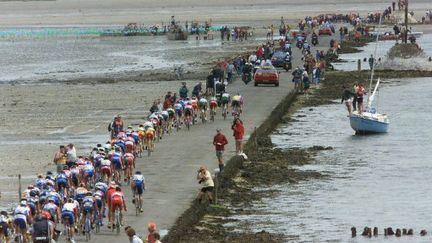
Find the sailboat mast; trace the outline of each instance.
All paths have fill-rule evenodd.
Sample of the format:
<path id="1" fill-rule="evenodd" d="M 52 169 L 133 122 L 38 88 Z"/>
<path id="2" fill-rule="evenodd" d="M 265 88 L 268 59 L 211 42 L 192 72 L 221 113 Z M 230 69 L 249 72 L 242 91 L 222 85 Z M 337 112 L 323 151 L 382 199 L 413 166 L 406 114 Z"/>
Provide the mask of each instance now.
<path id="1" fill-rule="evenodd" d="M 370 82 L 368 90 L 368 98 L 367 107 L 365 108 L 369 108 L 369 101 L 371 96 L 372 88 L 372 83 L 374 75 L 376 60 L 378 44 L 379 36 L 379 31 L 377 31 L 376 42 L 376 43 L 373 56 L 372 55 L 373 60 L 373 64 L 371 68 L 371 75 Z M 378 29 L 380 29 L 382 20 L 382 15 L 380 15 Z"/>
<path id="2" fill-rule="evenodd" d="M 407 42 L 408 40 L 408 0 L 405 0 L 405 6 L 404 4 L 405 8 L 405 30 L 404 39 L 404 43 L 409 43 Z"/>

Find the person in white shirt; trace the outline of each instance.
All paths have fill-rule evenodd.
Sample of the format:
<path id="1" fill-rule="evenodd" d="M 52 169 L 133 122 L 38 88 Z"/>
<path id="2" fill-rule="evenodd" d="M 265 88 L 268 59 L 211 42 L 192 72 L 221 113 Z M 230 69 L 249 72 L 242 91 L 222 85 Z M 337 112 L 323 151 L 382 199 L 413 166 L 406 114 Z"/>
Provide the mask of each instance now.
<path id="1" fill-rule="evenodd" d="M 126 235 L 128 236 L 129 240 L 130 243 L 143 243 L 143 241 L 137 236 L 135 231 L 132 227 L 128 226 L 126 228 L 125 226 Z"/>

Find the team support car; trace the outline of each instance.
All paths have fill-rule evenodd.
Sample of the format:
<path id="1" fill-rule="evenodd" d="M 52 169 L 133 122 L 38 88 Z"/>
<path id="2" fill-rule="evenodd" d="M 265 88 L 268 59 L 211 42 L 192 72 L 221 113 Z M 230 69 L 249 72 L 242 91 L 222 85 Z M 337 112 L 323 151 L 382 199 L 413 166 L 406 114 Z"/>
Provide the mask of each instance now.
<path id="1" fill-rule="evenodd" d="M 331 36 L 333 32 L 331 27 L 329 26 L 321 26 L 319 29 L 319 35 L 327 35 Z"/>
<path id="2" fill-rule="evenodd" d="M 272 84 L 276 86 L 279 86 L 279 72 L 272 66 L 259 66 L 255 72 L 254 77 L 254 85 L 258 87 L 258 84 Z"/>
<path id="3" fill-rule="evenodd" d="M 287 56 L 287 53 L 283 51 L 275 51 L 271 58 L 271 62 L 273 66 L 277 67 L 281 67 L 283 66 Z"/>

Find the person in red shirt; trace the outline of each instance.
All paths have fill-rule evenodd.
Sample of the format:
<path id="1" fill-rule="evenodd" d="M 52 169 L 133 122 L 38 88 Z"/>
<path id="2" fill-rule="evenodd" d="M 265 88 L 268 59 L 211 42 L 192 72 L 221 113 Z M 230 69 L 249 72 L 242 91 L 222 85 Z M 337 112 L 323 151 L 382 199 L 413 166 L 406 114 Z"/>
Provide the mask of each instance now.
<path id="1" fill-rule="evenodd" d="M 222 172 L 224 168 L 223 155 L 224 150 L 224 146 L 229 143 L 228 142 L 227 139 L 224 134 L 221 133 L 220 129 L 216 129 L 217 133 L 214 137 L 213 141 L 213 145 L 214 145 L 216 150 L 216 154 L 219 164 L 219 171 Z"/>
<path id="2" fill-rule="evenodd" d="M 239 155 L 243 153 L 243 144 L 244 128 L 243 123 L 237 116 L 234 121 L 232 127 L 233 133 L 234 139 L 235 137 L 236 150 L 236 154 Z"/>

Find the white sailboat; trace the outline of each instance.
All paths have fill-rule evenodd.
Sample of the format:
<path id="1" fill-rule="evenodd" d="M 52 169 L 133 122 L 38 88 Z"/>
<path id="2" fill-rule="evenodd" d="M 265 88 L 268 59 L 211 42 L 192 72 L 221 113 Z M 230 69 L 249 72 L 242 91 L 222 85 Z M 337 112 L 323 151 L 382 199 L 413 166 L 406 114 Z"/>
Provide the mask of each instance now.
<path id="1" fill-rule="evenodd" d="M 380 79 L 377 80 L 376 84 L 372 93 L 371 94 L 371 89 L 373 81 L 374 71 L 374 64 L 371 71 L 371 77 L 369 87 L 369 92 L 366 109 L 363 111 L 353 111 L 349 117 L 351 126 L 354 131 L 358 134 L 383 133 L 388 132 L 390 122 L 388 116 L 385 114 L 378 113 L 376 107 L 372 107 L 380 81 Z M 373 57 L 376 61 L 376 57 L 378 42 L 379 34 L 376 38 L 376 42 L 375 51 Z M 381 25 L 381 18 L 379 23 Z"/>

